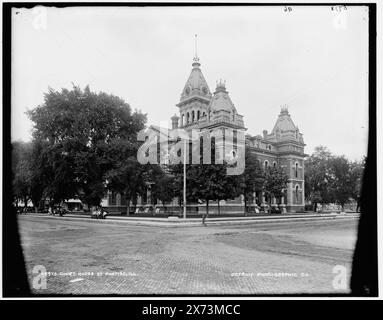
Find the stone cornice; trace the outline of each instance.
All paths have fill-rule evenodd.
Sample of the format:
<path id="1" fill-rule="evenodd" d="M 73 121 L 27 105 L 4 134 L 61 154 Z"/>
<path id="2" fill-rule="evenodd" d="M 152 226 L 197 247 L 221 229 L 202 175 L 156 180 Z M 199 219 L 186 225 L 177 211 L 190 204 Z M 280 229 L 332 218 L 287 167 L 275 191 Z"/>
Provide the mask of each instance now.
<path id="1" fill-rule="evenodd" d="M 189 97 L 184 100 L 180 101 L 176 106 L 180 108 L 181 107 L 189 103 L 198 100 L 196 101 L 201 101 L 206 103 L 209 104 L 211 99 L 204 97 L 196 95 Z"/>

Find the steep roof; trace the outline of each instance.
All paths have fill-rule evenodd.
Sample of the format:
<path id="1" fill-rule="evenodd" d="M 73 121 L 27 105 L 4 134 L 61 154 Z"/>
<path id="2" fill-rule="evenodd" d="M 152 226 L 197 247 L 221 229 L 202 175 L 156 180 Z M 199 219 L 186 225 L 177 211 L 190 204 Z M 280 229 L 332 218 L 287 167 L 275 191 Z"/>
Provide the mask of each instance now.
<path id="1" fill-rule="evenodd" d="M 297 128 L 291 118 L 287 108 L 282 108 L 277 120 L 271 133 L 273 134 L 279 130 L 281 132 L 291 131 L 295 131 Z"/>
<path id="2" fill-rule="evenodd" d="M 217 87 L 210 104 L 210 110 L 213 111 L 220 111 L 235 112 L 236 114 L 236 109 L 229 96 L 224 83 L 221 82 L 217 84 Z"/>
<path id="3" fill-rule="evenodd" d="M 287 106 L 283 106 L 277 120 L 271 133 L 267 135 L 267 130 L 264 130 L 263 139 L 273 142 L 295 141 L 304 144 L 303 135 L 299 131 L 298 127 L 293 122 L 288 111 Z"/>
<path id="4" fill-rule="evenodd" d="M 212 96 L 208 85 L 204 77 L 200 68 L 199 58 L 195 57 L 192 64 L 193 68 L 188 78 L 181 94 L 181 102 L 191 97 L 196 96 L 200 96 L 208 99 Z"/>

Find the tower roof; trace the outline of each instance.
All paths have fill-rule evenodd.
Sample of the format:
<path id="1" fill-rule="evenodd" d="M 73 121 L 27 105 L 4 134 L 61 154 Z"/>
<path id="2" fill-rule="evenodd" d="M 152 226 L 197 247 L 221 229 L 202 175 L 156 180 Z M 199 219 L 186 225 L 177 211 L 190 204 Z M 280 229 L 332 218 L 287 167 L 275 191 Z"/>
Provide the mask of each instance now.
<path id="1" fill-rule="evenodd" d="M 188 78 L 181 94 L 181 102 L 193 97 L 197 96 L 202 97 L 209 99 L 211 98 L 211 93 L 208 85 L 204 77 L 200 68 L 201 65 L 197 56 L 193 60 L 192 66 L 192 70 Z"/>
<path id="2" fill-rule="evenodd" d="M 277 131 L 284 132 L 291 131 L 295 131 L 297 128 L 294 123 L 289 114 L 287 106 L 281 106 L 281 111 L 276 122 L 272 131 L 272 134 L 276 132 Z"/>
<path id="3" fill-rule="evenodd" d="M 225 84 L 221 79 L 217 84 L 212 100 L 210 104 L 210 110 L 213 111 L 221 111 L 236 112 L 236 109 L 227 92 Z"/>
<path id="4" fill-rule="evenodd" d="M 287 106 L 286 105 L 281 107 L 281 111 L 271 133 L 267 135 L 267 131 L 264 131 L 264 138 L 270 141 L 279 142 L 288 141 L 292 140 L 304 144 L 303 135 L 299 131 L 298 127 L 294 123 L 289 114 Z"/>

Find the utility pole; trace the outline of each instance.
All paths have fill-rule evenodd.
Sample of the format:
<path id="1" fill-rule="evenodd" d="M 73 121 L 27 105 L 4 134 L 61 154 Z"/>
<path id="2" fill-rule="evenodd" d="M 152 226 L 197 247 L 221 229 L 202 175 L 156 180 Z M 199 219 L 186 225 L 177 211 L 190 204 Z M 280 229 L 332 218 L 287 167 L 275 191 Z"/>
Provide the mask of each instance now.
<path id="1" fill-rule="evenodd" d="M 183 173 L 184 177 L 183 182 L 183 219 L 186 219 L 186 158 L 187 160 L 186 155 L 187 157 L 186 147 L 187 139 L 184 139 L 184 151 L 183 149 L 184 155 L 184 160 Z"/>

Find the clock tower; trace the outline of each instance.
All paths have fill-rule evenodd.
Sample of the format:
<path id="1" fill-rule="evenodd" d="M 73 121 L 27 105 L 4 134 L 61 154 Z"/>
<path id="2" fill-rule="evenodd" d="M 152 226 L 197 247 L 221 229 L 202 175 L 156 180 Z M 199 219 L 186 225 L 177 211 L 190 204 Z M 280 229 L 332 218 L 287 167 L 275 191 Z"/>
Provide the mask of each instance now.
<path id="1" fill-rule="evenodd" d="M 189 129 L 199 125 L 197 124 L 205 121 L 202 120 L 207 119 L 208 107 L 211 101 L 212 97 L 209 87 L 201 71 L 200 66 L 199 58 L 195 55 L 192 65 L 192 70 L 186 83 L 182 91 L 180 101 L 177 105 L 179 109 L 180 119 L 180 128 Z"/>

